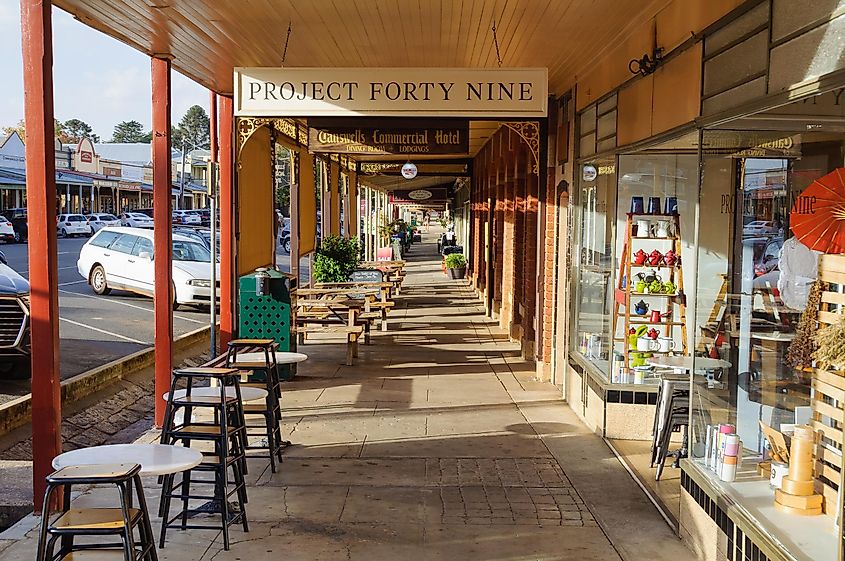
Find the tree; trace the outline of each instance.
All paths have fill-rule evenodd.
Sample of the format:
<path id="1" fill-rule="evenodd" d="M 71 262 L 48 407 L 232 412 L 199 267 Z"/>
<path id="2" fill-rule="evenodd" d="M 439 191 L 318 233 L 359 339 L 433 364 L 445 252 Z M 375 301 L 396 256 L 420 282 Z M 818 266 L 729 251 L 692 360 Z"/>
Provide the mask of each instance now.
<path id="1" fill-rule="evenodd" d="M 148 138 L 152 138 L 143 131 L 143 126 L 139 121 L 132 120 L 130 121 L 124 121 L 119 123 L 115 126 L 111 142 L 114 143 L 130 143 L 149 142 Z"/>
<path id="2" fill-rule="evenodd" d="M 100 137 L 94 133 L 92 127 L 85 122 L 75 118 L 64 122 L 63 125 L 63 129 L 62 141 L 68 143 L 77 143 L 83 138 L 89 138 L 91 141 L 96 143 L 100 141 Z"/>
<path id="3" fill-rule="evenodd" d="M 173 131 L 172 145 L 176 148 L 183 148 L 187 151 L 198 148 L 203 148 L 208 149 L 210 146 L 210 122 L 209 117 L 205 110 L 199 105 L 195 105 L 189 108 Z"/>
<path id="4" fill-rule="evenodd" d="M 24 142 L 26 138 L 25 122 L 22 118 L 16 125 L 3 127 L 2 130 L 3 134 L 8 135 L 16 131 Z M 60 138 L 64 131 L 64 125 L 56 119 L 54 122 L 54 130 L 55 138 Z"/>

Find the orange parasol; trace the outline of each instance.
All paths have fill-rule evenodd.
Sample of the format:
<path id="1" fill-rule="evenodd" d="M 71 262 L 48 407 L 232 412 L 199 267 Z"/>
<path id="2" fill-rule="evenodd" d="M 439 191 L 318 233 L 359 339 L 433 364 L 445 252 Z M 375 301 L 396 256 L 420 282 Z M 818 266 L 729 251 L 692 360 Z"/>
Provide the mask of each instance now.
<path id="1" fill-rule="evenodd" d="M 830 254 L 845 253 L 845 168 L 840 168 L 814 181 L 795 201 L 790 214 L 790 227 L 797 238 L 811 249 Z"/>

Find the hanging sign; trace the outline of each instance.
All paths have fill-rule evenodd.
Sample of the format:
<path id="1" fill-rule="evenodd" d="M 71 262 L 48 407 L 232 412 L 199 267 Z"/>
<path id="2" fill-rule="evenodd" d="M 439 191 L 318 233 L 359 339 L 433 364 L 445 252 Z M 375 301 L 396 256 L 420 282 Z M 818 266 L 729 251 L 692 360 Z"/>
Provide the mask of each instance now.
<path id="1" fill-rule="evenodd" d="M 371 115 L 394 116 L 431 116 L 535 118 L 547 116 L 548 88 L 548 70 L 543 68 L 313 68 L 237 67 L 234 76 L 235 116 L 275 117 L 360 116 Z"/>
<path id="2" fill-rule="evenodd" d="M 409 162 L 403 165 L 401 172 L 402 176 L 406 179 L 412 179 L 416 177 L 418 172 L 417 168 L 414 164 Z"/>
<path id="3" fill-rule="evenodd" d="M 469 125 L 467 120 L 436 121 L 426 120 L 415 125 L 416 119 L 397 123 L 388 120 L 356 119 L 309 119 L 309 150 L 313 152 L 326 153 L 379 155 L 394 154 L 469 154 Z"/>
<path id="4" fill-rule="evenodd" d="M 420 205 L 424 206 L 434 204 L 438 205 L 445 204 L 448 199 L 447 189 L 442 186 L 437 187 L 432 187 L 424 189 L 406 190 L 395 190 L 389 193 L 389 201 L 391 204 L 412 205 Z"/>

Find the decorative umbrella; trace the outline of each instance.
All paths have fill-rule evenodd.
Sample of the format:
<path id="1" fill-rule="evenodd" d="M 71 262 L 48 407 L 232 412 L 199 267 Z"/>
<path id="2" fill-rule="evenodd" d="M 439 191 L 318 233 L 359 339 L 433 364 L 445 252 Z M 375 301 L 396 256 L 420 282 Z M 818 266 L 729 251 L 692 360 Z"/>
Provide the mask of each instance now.
<path id="1" fill-rule="evenodd" d="M 839 168 L 816 180 L 802 192 L 793 205 L 790 215 L 790 227 L 797 238 L 805 245 L 814 250 L 829 254 L 845 253 L 845 168 Z"/>

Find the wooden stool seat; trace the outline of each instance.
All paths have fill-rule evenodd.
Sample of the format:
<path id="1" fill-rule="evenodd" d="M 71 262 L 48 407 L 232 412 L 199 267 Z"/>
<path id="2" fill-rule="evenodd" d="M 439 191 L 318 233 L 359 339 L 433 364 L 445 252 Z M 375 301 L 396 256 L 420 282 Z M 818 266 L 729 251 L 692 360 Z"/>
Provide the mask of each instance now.
<path id="1" fill-rule="evenodd" d="M 122 509 L 116 508 L 87 508 L 85 509 L 71 509 L 63 513 L 54 522 L 51 531 L 57 533 L 70 532 L 78 534 L 90 534 L 113 533 L 117 530 L 123 532 L 126 527 Z M 138 508 L 129 508 L 129 518 L 131 523 L 135 524 L 143 514 Z"/>

